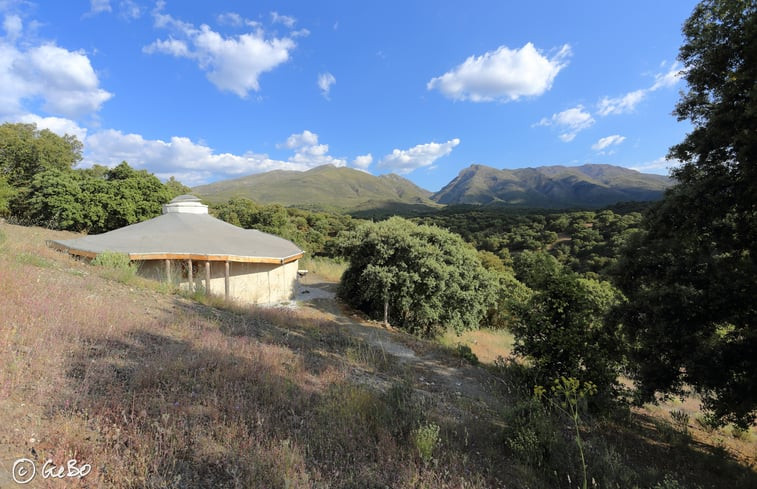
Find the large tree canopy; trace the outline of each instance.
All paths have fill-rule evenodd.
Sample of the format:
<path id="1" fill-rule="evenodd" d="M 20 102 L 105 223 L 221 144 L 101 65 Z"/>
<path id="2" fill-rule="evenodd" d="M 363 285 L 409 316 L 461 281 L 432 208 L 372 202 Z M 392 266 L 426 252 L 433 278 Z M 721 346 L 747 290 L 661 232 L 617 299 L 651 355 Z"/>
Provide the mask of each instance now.
<path id="1" fill-rule="evenodd" d="M 693 129 L 681 143 L 671 148 L 670 156 L 683 162 L 672 174 L 679 182 L 645 218 L 642 232 L 632 240 L 618 269 L 618 283 L 629 299 L 622 318 L 632 346 L 632 363 L 643 400 L 649 400 L 658 392 L 680 392 L 687 384 L 702 392 L 705 406 L 721 421 L 752 422 L 757 412 L 757 266 L 757 62 L 757 3 L 753 0 L 707 0 L 700 3 L 682 28 L 685 39 L 679 56 L 689 88 L 675 108 L 676 115 L 693 123 Z"/>
<path id="2" fill-rule="evenodd" d="M 617 377 L 623 354 L 623 347 L 619 333 L 605 318 L 622 299 L 610 283 L 582 277 L 557 261 L 554 257 L 543 252 L 531 252 L 525 251 L 516 258 L 516 269 L 521 280 L 533 290 L 531 297 L 516 309 L 518 318 L 511 327 L 515 340 L 515 353 L 528 359 L 539 382 L 549 383 L 560 377 L 572 377 L 584 382 L 591 381 L 598 387 L 601 401 L 609 400 L 614 396 Z"/>
<path id="3" fill-rule="evenodd" d="M 118 228 L 154 217 L 161 213 L 162 205 L 170 200 L 171 194 L 158 178 L 144 170 L 134 170 L 125 161 L 112 169 L 96 166 L 91 169 L 79 170 L 49 169 L 36 174 L 30 184 L 24 206 L 24 213 L 17 216 L 27 222 L 52 228 L 99 233 Z"/>
<path id="4" fill-rule="evenodd" d="M 35 124 L 11 123 L 0 124 L 0 177 L 4 177 L 9 184 L 18 187 L 26 187 L 37 173 L 51 169 L 71 169 L 81 158 L 82 144 L 74 136 L 66 135 L 61 137 L 46 129 L 38 130 Z"/>
<path id="5" fill-rule="evenodd" d="M 346 233 L 340 237 L 341 251 L 351 261 L 342 278 L 340 294 L 345 301 L 377 318 L 388 317 L 392 324 L 421 335 L 429 335 L 446 326 L 460 330 L 478 328 L 495 302 L 496 280 L 493 274 L 483 267 L 475 250 L 464 242 L 461 237 L 443 229 L 423 225 L 419 226 L 399 217 L 393 217 L 385 222 L 363 224 L 353 232 Z"/>

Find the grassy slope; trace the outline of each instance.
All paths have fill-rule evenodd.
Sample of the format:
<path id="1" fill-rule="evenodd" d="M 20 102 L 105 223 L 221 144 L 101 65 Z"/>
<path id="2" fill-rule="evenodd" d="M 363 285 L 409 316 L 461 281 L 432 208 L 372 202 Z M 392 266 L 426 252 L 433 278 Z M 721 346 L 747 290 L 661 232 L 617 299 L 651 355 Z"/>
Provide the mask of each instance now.
<path id="1" fill-rule="evenodd" d="M 381 208 L 395 204 L 437 206 L 429 198 L 431 193 L 422 189 L 406 179 L 393 175 L 376 176 L 350 168 L 337 168 L 330 165 L 326 165 L 303 172 L 291 171 L 274 171 L 200 186 L 192 189 L 195 194 L 211 202 L 219 202 L 234 197 L 246 197 L 260 203 L 276 203 L 284 205 L 343 210 Z"/>
<path id="2" fill-rule="evenodd" d="M 5 239 L 0 248 L 0 424 L 7 428 L 0 431 L 0 487 L 10 485 L 7 472 L 15 459 L 25 456 L 60 463 L 71 458 L 92 464 L 94 470 L 79 485 L 75 480 L 56 481 L 60 487 L 496 487 L 545 487 L 534 470 L 519 463 L 505 447 L 501 413 L 496 407 L 511 404 L 507 391 L 516 387 L 506 376 L 490 394 L 495 404 L 486 405 L 429 384 L 429 374 L 410 367 L 346 332 L 342 319 L 313 310 L 217 309 L 162 292 L 157 284 L 131 278 L 126 285 L 107 278 L 108 274 L 44 247 L 43 240 L 66 233 L 0 224 Z M 722 431 L 683 446 L 654 412 L 645 412 L 623 425 L 597 422 L 587 435 L 587 446 L 602 447 L 607 439 L 619 447 L 616 455 L 656 480 L 669 471 L 708 487 L 748 487 L 757 481 L 755 472 L 730 461 L 736 452 L 743 463 L 755 463 L 754 441 L 735 442 Z M 424 463 L 414 445 L 411 427 L 431 423 L 441 426 L 441 440 L 430 463 Z M 433 344 L 397 337 L 417 351 L 427 351 L 453 366 L 457 361 Z M 722 438 L 721 449 L 711 445 Z"/>

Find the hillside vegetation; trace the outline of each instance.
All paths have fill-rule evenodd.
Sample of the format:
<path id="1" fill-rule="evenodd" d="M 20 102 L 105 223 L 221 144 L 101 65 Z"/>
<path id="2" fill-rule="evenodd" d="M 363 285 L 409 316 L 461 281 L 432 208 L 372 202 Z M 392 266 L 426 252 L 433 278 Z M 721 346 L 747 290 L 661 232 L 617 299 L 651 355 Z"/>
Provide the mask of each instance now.
<path id="1" fill-rule="evenodd" d="M 393 174 L 378 176 L 350 168 L 323 165 L 304 172 L 278 170 L 194 187 L 191 191 L 209 202 L 220 202 L 234 198 L 247 198 L 262 204 L 277 204 L 323 210 L 343 210 L 358 211 L 368 209 L 379 209 L 397 205 L 416 206 L 427 209 L 437 207 L 429 198 L 431 194 L 404 178 Z"/>
<path id="2" fill-rule="evenodd" d="M 214 487 L 307 488 L 362 487 L 573 488 L 580 477 L 580 460 L 565 417 L 531 401 L 530 380 L 516 364 L 501 362 L 491 367 L 470 367 L 455 348 L 450 354 L 434 343 L 379 329 L 380 343 L 370 340 L 375 325 L 329 312 L 331 305 L 298 309 L 218 308 L 193 302 L 156 283 L 81 263 L 45 247 L 44 240 L 71 234 L 0 224 L 0 307 L 3 312 L 0 346 L 0 424 L 14 428 L 0 433 L 0 486 L 11 485 L 9 472 L 14 460 L 24 455 L 42 464 L 48 458 L 59 464 L 73 458 L 93 465 L 86 478 L 58 480 L 60 487 Z M 693 422 L 697 412 L 689 404 L 674 406 L 688 421 L 677 425 L 666 411 L 638 411 L 614 420 L 583 416 L 581 426 L 589 473 L 599 487 L 649 488 L 706 487 L 754 488 L 757 473 L 746 467 L 757 460 L 753 435 L 719 430 Z M 409 360 L 394 355 L 391 343 L 401 345 Z"/>
<path id="3" fill-rule="evenodd" d="M 671 182 L 667 177 L 642 173 L 624 168 L 608 165 L 585 165 L 576 167 L 550 166 L 512 170 L 500 170 L 482 165 L 474 165 L 462 170 L 456 178 L 435 194 L 420 188 L 408 180 L 395 174 L 376 176 L 357 170 L 324 165 L 304 172 L 278 170 L 194 187 L 192 191 L 209 202 L 216 203 L 235 198 L 247 198 L 262 204 L 278 204 L 312 209 L 340 211 L 366 217 L 385 216 L 394 214 L 411 215 L 439 208 L 441 204 L 491 204 L 520 208 L 556 208 L 599 207 L 625 201 L 643 201 L 658 200 Z"/>

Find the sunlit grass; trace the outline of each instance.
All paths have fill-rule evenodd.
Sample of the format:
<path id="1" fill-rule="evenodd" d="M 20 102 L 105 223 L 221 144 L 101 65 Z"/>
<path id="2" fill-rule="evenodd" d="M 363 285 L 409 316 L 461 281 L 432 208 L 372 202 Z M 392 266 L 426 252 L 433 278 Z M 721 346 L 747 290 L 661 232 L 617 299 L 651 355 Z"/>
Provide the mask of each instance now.
<path id="1" fill-rule="evenodd" d="M 468 346 L 478 359 L 482 363 L 493 365 L 496 359 L 500 356 L 506 358 L 511 355 L 514 342 L 513 336 L 509 331 L 502 329 L 495 330 L 491 329 L 478 329 L 480 330 L 467 331 L 459 335 L 451 330 L 446 331 L 439 339 L 441 344 L 450 348 L 456 349 L 458 345 L 463 345 Z"/>

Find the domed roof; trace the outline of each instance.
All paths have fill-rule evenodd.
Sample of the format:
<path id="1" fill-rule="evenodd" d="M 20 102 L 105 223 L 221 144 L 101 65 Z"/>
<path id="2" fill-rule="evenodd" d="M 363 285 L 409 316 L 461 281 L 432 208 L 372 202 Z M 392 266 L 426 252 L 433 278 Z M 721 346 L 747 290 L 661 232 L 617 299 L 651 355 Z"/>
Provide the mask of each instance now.
<path id="1" fill-rule="evenodd" d="M 191 196 L 180 196 L 164 206 L 164 214 L 155 218 L 97 235 L 91 235 L 75 239 L 49 241 L 50 245 L 77 255 L 91 257 L 106 251 L 126 253 L 133 260 L 174 259 L 186 259 L 259 263 L 287 263 L 301 258 L 304 252 L 292 242 L 280 237 L 256 230 L 244 229 L 228 223 L 207 214 L 207 206 L 200 204 L 198 198 Z M 199 205 L 205 209 L 204 213 L 181 210 L 182 205 L 195 207 Z M 178 210 L 165 210 L 178 207 Z"/>

